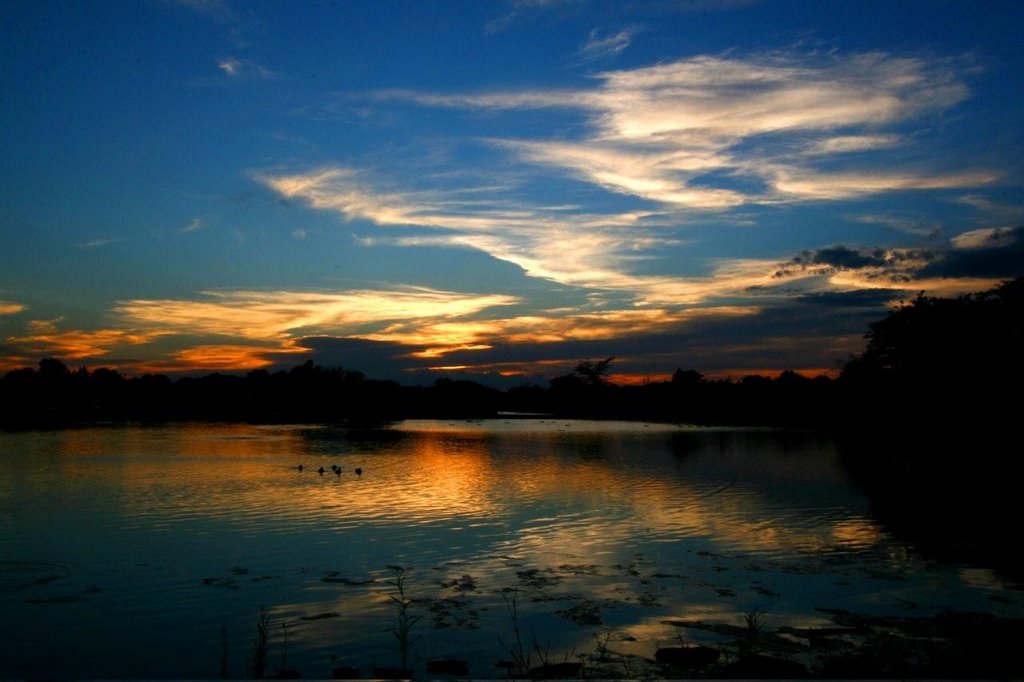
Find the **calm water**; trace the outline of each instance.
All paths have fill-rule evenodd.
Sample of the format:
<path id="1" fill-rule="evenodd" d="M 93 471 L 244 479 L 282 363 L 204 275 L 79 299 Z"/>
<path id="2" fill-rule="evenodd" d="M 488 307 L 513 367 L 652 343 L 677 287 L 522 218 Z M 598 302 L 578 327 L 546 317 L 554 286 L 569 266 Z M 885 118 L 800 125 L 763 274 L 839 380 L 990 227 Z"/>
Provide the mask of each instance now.
<path id="1" fill-rule="evenodd" d="M 816 607 L 840 607 L 880 615 L 930 614 L 949 607 L 1020 616 L 1022 599 L 985 567 L 937 565 L 888 535 L 870 516 L 868 503 L 839 466 L 834 443 L 822 436 L 635 424 L 499 420 L 483 422 L 405 422 L 388 429 L 357 431 L 300 426 L 194 425 L 95 428 L 52 432 L 0 433 L 0 677 L 218 677 L 224 659 L 231 677 L 245 677 L 261 606 L 271 618 L 269 665 L 298 669 L 307 677 L 329 677 L 332 666 L 398 666 L 390 565 L 408 566 L 406 588 L 417 616 L 409 665 L 420 672 L 429 657 L 467 658 L 474 677 L 504 677 L 493 662 L 507 657 L 513 626 L 501 590 L 516 588 L 521 628 L 555 659 L 594 650 L 596 636 L 609 636 L 616 652 L 648 656 L 676 638 L 666 619 L 687 618 L 742 626 L 744 611 L 761 610 L 769 626 L 826 624 Z"/>

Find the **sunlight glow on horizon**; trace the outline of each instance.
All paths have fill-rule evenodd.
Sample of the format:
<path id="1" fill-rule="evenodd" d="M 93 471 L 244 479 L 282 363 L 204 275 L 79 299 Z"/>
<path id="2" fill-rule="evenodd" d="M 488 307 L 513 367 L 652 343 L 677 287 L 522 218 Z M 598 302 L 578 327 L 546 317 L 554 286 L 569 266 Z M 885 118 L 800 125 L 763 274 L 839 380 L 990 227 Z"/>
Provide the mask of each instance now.
<path id="1" fill-rule="evenodd" d="M 361 0 L 295 12 L 280 2 L 243 9 L 235 0 L 217 0 L 215 12 L 203 4 L 172 0 L 124 9 L 18 4 L 0 29 L 3 55 L 21 67 L 0 74 L 7 99 L 0 171 L 12 181 L 0 188 L 0 367 L 13 369 L 52 355 L 71 363 L 167 373 L 280 368 L 296 362 L 365 363 L 368 376 L 397 378 L 427 371 L 518 377 L 516 366 L 563 370 L 584 357 L 619 356 L 623 376 L 666 375 L 681 365 L 716 373 L 731 367 L 761 367 L 766 372 L 832 366 L 898 299 L 982 291 L 1024 272 L 1024 171 L 1018 158 L 1024 95 L 1015 85 L 1023 65 L 1014 10 L 998 3 L 947 17 L 926 2 L 868 3 L 838 14 L 823 6 L 711 3 L 683 12 L 663 4 L 536 3 L 525 22 L 516 0 L 453 6 L 426 0 L 416 10 Z"/>

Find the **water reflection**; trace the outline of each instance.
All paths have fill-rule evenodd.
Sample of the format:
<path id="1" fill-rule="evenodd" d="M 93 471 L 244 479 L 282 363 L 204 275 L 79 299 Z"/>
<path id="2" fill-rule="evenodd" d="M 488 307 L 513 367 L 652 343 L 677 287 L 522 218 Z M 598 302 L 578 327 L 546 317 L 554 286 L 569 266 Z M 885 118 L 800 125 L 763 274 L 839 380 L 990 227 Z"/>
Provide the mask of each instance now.
<path id="1" fill-rule="evenodd" d="M 923 560 L 910 546 L 894 540 L 870 516 L 868 502 L 844 475 L 830 438 L 765 431 L 699 430 L 657 425 L 516 420 L 474 423 L 408 422 L 386 429 L 347 430 L 299 426 L 185 425 L 0 434 L 0 534 L 6 555 L 0 565 L 0 607 L 18 624 L 0 661 L 2 676 L 206 677 L 216 675 L 222 626 L 228 628 L 230 654 L 239 677 L 259 605 L 268 606 L 276 623 L 288 621 L 292 662 L 309 676 L 328 677 L 331 658 L 363 667 L 394 662 L 394 638 L 389 634 L 388 563 L 415 567 L 409 582 L 422 611 L 419 656 L 475 657 L 474 676 L 503 676 L 489 664 L 506 655 L 497 641 L 510 627 L 501 590 L 515 587 L 523 596 L 523 622 L 555 649 L 589 648 L 598 629 L 629 637 L 619 648 L 644 656 L 675 635 L 664 620 L 683 617 L 736 623 L 747 610 L 767 610 L 778 623 L 804 626 L 828 623 L 814 607 L 933 610 L 990 603 L 992 596 L 1016 595 L 983 567 L 939 566 Z M 72 654 L 57 661 L 45 651 L 49 641 L 71 642 Z"/>

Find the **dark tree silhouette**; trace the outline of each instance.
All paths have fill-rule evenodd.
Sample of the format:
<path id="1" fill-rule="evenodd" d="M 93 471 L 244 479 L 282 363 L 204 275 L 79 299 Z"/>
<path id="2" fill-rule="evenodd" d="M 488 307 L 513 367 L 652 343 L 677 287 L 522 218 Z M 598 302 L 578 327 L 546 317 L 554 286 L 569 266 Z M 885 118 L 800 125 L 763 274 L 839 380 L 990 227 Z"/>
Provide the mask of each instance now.
<path id="1" fill-rule="evenodd" d="M 862 380 L 896 380 L 922 383 L 927 385 L 984 381 L 1010 376 L 1020 378 L 1024 360 L 1020 350 L 1024 344 L 1024 278 L 1017 278 L 989 291 L 952 298 L 940 298 L 921 295 L 896 309 L 883 319 L 870 324 L 866 337 L 869 341 L 863 354 L 848 363 L 843 372 L 844 378 Z"/>

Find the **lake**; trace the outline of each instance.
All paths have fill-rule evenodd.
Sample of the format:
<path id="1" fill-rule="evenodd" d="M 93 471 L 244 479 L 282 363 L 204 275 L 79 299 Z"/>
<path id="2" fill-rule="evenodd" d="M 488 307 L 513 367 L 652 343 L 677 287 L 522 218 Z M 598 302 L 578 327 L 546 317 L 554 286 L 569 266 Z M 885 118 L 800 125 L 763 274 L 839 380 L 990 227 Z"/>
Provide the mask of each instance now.
<path id="1" fill-rule="evenodd" d="M 728 649 L 751 617 L 766 630 L 834 626 L 828 608 L 876 616 L 930 616 L 950 608 L 1019 617 L 1022 593 L 985 565 L 941 563 L 892 535 L 872 516 L 870 502 L 844 472 L 833 438 L 810 433 L 706 428 L 636 423 L 503 419 L 470 422 L 410 421 L 367 429 L 229 424 L 122 425 L 39 432 L 0 432 L 0 609 L 4 620 L 0 677 L 187 678 L 246 677 L 253 662 L 260 612 L 267 618 L 266 670 L 295 669 L 308 678 L 330 678 L 333 667 L 356 666 L 368 678 L 375 666 L 400 666 L 397 600 L 409 603 L 408 667 L 422 676 L 429 658 L 466 660 L 473 678 L 503 678 L 508 673 L 494 664 L 516 652 L 516 628 L 533 664 L 574 659 L 597 650 L 615 653 L 624 675 L 635 675 L 660 646 L 701 643 Z M 813 653 L 796 648 L 788 656 L 813 664 Z M 394 583 L 402 575 L 404 598 Z"/>

